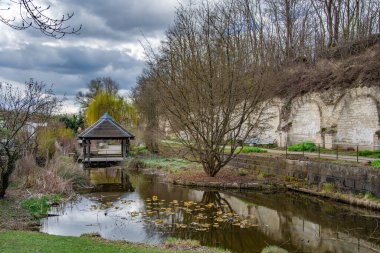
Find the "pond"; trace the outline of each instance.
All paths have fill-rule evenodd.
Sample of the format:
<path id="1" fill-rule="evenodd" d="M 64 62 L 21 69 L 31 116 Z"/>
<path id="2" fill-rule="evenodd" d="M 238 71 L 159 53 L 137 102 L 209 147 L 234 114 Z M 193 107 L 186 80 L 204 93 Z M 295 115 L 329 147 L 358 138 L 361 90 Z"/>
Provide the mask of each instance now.
<path id="1" fill-rule="evenodd" d="M 98 233 L 104 238 L 112 240 L 122 240 L 158 244 L 163 242 L 169 237 L 198 240 L 203 245 L 225 248 L 233 252 L 259 252 L 268 245 L 276 245 L 293 252 L 319 252 L 351 253 L 380 252 L 380 213 L 351 207 L 303 195 L 288 192 L 280 193 L 273 193 L 238 191 L 212 191 L 204 189 L 193 189 L 165 183 L 156 177 L 139 174 L 130 174 L 129 178 L 135 191 L 123 191 L 118 188 L 106 191 L 80 195 L 78 199 L 53 209 L 51 213 L 60 215 L 42 220 L 41 231 L 50 234 L 69 236 L 79 236 L 85 233 Z"/>

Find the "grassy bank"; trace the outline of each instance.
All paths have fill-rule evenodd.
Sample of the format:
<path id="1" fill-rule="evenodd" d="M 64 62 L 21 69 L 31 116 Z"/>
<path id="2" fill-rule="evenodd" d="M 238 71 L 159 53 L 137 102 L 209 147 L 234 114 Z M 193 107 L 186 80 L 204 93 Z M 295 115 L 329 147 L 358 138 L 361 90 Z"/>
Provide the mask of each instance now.
<path id="1" fill-rule="evenodd" d="M 30 156 L 26 156 L 19 160 L 16 169 L 11 178 L 11 183 L 6 192 L 5 198 L 0 200 L 0 229 L 34 230 L 38 230 L 38 219 L 46 215 L 51 205 L 57 204 L 61 199 L 65 199 L 75 195 L 75 190 L 79 189 L 90 184 L 82 169 L 74 162 L 72 157 L 57 155 L 54 158 L 46 162 L 45 166 L 40 166 L 36 164 L 36 160 Z"/>
<path id="2" fill-rule="evenodd" d="M 171 174 L 180 173 L 186 171 L 202 171 L 202 167 L 201 164 L 178 158 L 171 158 L 159 156 L 145 156 L 147 157 L 134 158 L 128 161 L 126 166 L 131 169 L 135 169 L 152 168 L 161 170 L 167 172 Z"/>
<path id="3" fill-rule="evenodd" d="M 198 244 L 182 242 L 170 243 L 159 246 L 150 246 L 142 244 L 129 243 L 118 241 L 110 241 L 104 240 L 96 236 L 68 237 L 49 235 L 35 232 L 15 231 L 4 231 L 0 233 L 0 251 L 6 253 L 17 252 L 68 252 L 72 253 L 95 252 L 120 252 L 148 253 L 171 252 L 202 252 L 206 253 L 219 252 L 226 252 L 221 250 L 202 247 Z"/>

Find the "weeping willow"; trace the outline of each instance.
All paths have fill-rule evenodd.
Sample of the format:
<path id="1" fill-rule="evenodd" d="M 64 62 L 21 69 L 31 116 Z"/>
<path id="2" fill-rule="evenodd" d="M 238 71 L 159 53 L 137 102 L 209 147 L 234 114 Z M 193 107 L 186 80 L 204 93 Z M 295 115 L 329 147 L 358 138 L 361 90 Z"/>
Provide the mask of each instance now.
<path id="1" fill-rule="evenodd" d="M 97 121 L 104 113 L 110 114 L 116 121 L 128 126 L 137 125 L 138 121 L 138 114 L 134 106 L 126 102 L 122 97 L 104 92 L 102 92 L 97 95 L 93 99 L 86 111 L 86 122 L 87 126 L 91 125 Z"/>

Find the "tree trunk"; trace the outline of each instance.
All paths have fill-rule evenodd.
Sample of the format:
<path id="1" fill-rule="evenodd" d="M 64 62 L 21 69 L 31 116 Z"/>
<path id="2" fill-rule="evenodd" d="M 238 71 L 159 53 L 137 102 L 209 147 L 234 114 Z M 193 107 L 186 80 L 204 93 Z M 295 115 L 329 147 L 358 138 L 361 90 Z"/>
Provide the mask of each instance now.
<path id="1" fill-rule="evenodd" d="M 219 172 L 222 167 L 220 163 L 215 159 L 213 158 L 209 158 L 207 162 L 204 165 L 204 170 L 207 175 L 211 177 L 215 177 L 218 172 Z"/>
<path id="2" fill-rule="evenodd" d="M 7 161 L 4 172 L 3 170 L 0 176 L 0 199 L 3 198 L 4 198 L 6 191 L 9 185 L 9 179 L 12 173 L 15 168 L 16 162 L 14 158 L 9 158 L 8 163 Z"/>
<path id="3" fill-rule="evenodd" d="M 9 183 L 9 175 L 8 177 L 6 173 L 5 175 L 2 175 L 0 179 L 0 199 L 4 198 L 5 194 L 6 189 L 7 190 Z"/>

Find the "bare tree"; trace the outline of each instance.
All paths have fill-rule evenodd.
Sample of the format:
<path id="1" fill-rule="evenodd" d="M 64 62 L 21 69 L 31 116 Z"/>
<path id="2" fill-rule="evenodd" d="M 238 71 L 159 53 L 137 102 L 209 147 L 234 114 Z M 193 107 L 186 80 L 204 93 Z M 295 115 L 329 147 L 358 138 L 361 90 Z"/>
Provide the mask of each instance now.
<path id="1" fill-rule="evenodd" d="M 261 102 L 275 89 L 277 73 L 281 73 L 285 65 L 290 68 L 304 62 L 312 63 L 322 57 L 334 46 L 344 46 L 357 39 L 371 39 L 379 26 L 379 10 L 380 2 L 376 0 L 223 0 L 216 1 L 201 0 L 189 2 L 189 6 L 181 6 L 177 11 L 174 24 L 167 32 L 166 37 L 158 51 L 151 50 L 148 46 L 148 74 L 138 82 L 137 93 L 140 103 L 154 107 L 153 96 L 158 102 L 161 111 L 159 117 L 170 123 L 170 127 L 181 141 L 191 152 L 194 158 L 202 163 L 207 173 L 213 177 L 230 159 L 234 158 L 239 139 L 243 140 L 248 136 L 265 129 L 265 121 L 271 117 L 265 114 L 265 107 Z M 231 154 L 223 154 L 224 148 L 231 143 Z M 140 110 L 144 117 L 155 118 L 148 111 Z M 156 126 L 159 120 L 154 120 Z"/>
<path id="2" fill-rule="evenodd" d="M 194 160 L 201 162 L 206 173 L 213 177 L 232 159 L 237 155 L 237 149 L 240 144 L 239 140 L 245 140 L 256 129 L 261 129 L 261 117 L 252 117 L 253 114 L 258 116 L 262 113 L 262 109 L 259 105 L 263 94 L 263 89 L 258 81 L 255 71 L 253 45 L 250 27 L 244 17 L 244 10 L 237 1 L 231 2 L 227 1 L 222 3 L 205 2 L 199 5 L 181 6 L 177 11 L 174 26 L 168 30 L 166 40 L 158 54 L 150 54 L 151 77 L 155 80 L 158 94 L 163 109 L 164 117 L 170 124 L 171 129 L 190 152 Z M 229 152 L 225 153 L 226 146 L 230 148 Z"/>
<path id="3" fill-rule="evenodd" d="M 85 93 L 81 91 L 79 91 L 76 95 L 76 101 L 80 104 L 83 109 L 86 109 L 94 98 L 97 95 L 102 92 L 112 95 L 117 95 L 117 94 L 119 90 L 119 84 L 114 80 L 110 77 L 97 77 L 89 82 L 87 86 L 88 90 L 89 91 Z"/>
<path id="4" fill-rule="evenodd" d="M 56 38 L 61 38 L 67 34 L 78 34 L 81 29 L 81 26 L 77 27 L 77 28 L 67 25 L 67 22 L 73 17 L 74 13 L 70 13 L 62 16 L 58 18 L 51 17 L 46 13 L 50 10 L 50 6 L 41 6 L 33 0 L 9 0 L 7 5 L 3 6 L 0 6 L 1 15 L 0 16 L 0 21 L 12 28 L 18 30 L 23 30 L 29 28 L 34 28 L 39 30 L 45 35 L 50 36 Z M 6 17 L 6 11 L 11 11 L 16 8 L 18 8 L 18 12 L 19 14 L 18 18 L 14 17 Z"/>
<path id="5" fill-rule="evenodd" d="M 159 137 L 158 136 L 160 132 L 159 125 L 160 107 L 159 98 L 159 94 L 157 91 L 154 78 L 150 75 L 154 74 L 146 71 L 138 78 L 138 84 L 133 91 L 133 96 L 134 102 L 139 112 L 142 116 L 143 126 L 144 124 L 143 134 L 144 134 L 143 138 L 146 145 L 149 151 L 153 153 L 159 153 L 159 148 L 158 141 Z"/>
<path id="6" fill-rule="evenodd" d="M 60 104 L 60 100 L 55 96 L 50 88 L 43 84 L 30 80 L 22 89 L 10 84 L 0 84 L 0 149 L 1 153 L 0 160 L 0 198 L 4 197 L 7 188 L 9 184 L 9 179 L 15 168 L 17 160 L 26 152 L 28 148 L 32 148 L 36 134 L 40 126 L 45 125 L 47 121 L 58 108 Z"/>

